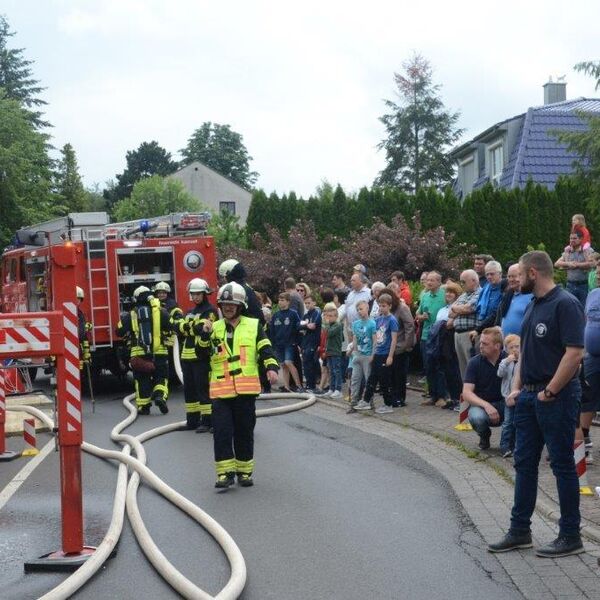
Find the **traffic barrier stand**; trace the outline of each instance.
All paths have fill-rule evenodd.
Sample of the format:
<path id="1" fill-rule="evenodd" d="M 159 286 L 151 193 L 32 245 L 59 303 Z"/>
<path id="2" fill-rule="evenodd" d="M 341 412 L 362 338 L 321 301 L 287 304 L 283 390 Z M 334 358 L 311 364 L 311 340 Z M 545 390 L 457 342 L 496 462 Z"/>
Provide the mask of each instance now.
<path id="1" fill-rule="evenodd" d="M 15 452 L 6 450 L 5 430 L 6 416 L 5 385 L 4 370 L 0 369 L 0 462 L 6 462 L 16 458 L 20 455 Z"/>
<path id="2" fill-rule="evenodd" d="M 585 446 L 583 440 L 576 440 L 574 444 L 574 454 L 577 473 L 579 481 L 579 487 L 580 495 L 594 495 L 592 488 L 588 485 L 587 476 L 587 468 L 585 460 Z"/>
<path id="3" fill-rule="evenodd" d="M 75 570 L 92 555 L 96 548 L 83 545 L 83 515 L 81 461 L 82 424 L 78 326 L 77 308 L 74 302 L 64 302 L 62 306 L 62 312 L 56 311 L 30 313 L 0 313 L 0 358 L 38 358 L 53 355 L 56 361 L 56 381 L 58 440 L 60 457 L 61 523 L 62 543 L 60 549 L 25 563 L 25 571 L 66 571 Z M 74 297 L 76 287 L 74 267 L 76 260 L 75 247 L 66 245 L 53 250 L 54 268 L 61 269 L 61 280 L 66 289 L 72 289 Z"/>
<path id="4" fill-rule="evenodd" d="M 469 404 L 464 400 L 462 395 L 460 396 L 459 415 L 459 423 L 453 427 L 458 431 L 471 431 L 472 427 L 468 420 Z"/>
<path id="5" fill-rule="evenodd" d="M 36 433 L 35 420 L 34 418 L 28 418 L 23 420 L 23 439 L 25 447 L 21 454 L 23 456 L 34 456 L 38 454 Z"/>

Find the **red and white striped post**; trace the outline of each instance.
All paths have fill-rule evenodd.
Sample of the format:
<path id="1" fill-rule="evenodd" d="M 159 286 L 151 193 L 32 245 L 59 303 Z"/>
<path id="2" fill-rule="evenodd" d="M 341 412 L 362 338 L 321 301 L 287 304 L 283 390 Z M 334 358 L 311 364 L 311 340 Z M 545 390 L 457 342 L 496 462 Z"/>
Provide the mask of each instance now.
<path id="1" fill-rule="evenodd" d="M 0 368 L 0 462 L 6 462 L 14 459 L 19 456 L 16 452 L 8 451 L 6 449 L 5 434 L 6 412 L 5 385 L 4 370 Z"/>
<path id="2" fill-rule="evenodd" d="M 462 394 L 460 395 L 459 416 L 459 423 L 453 427 L 458 431 L 471 431 L 472 427 L 468 420 L 468 413 L 470 405 L 464 400 Z"/>
<path id="3" fill-rule="evenodd" d="M 585 446 L 583 440 L 576 440 L 574 444 L 574 455 L 579 484 L 580 495 L 595 495 L 587 480 L 587 468 L 585 458 Z"/>
<path id="4" fill-rule="evenodd" d="M 61 283 L 60 290 L 55 290 L 55 296 L 68 301 L 62 302 L 62 313 L 56 310 L 47 312 L 0 314 L 0 358 L 55 356 L 57 373 L 58 437 L 60 458 L 62 537 L 61 549 L 25 563 L 25 571 L 42 570 L 72 570 L 78 568 L 96 549 L 83 545 L 83 515 L 81 461 L 82 423 L 79 360 L 78 320 L 75 302 L 77 251 L 73 244 L 67 240 L 63 246 L 51 246 L 50 257 Z"/>
<path id="5" fill-rule="evenodd" d="M 36 431 L 35 422 L 35 418 L 28 418 L 23 420 L 23 439 L 25 447 L 21 454 L 24 456 L 34 456 L 38 454 Z"/>

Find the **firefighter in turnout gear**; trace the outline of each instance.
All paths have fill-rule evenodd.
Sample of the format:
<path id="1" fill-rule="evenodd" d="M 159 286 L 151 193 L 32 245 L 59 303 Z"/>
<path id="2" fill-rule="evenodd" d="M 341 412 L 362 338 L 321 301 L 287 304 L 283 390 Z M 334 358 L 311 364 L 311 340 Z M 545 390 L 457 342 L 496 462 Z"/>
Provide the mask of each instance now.
<path id="1" fill-rule="evenodd" d="M 227 259 L 221 263 L 218 270 L 219 276 L 229 282 L 233 282 L 237 283 L 244 288 L 246 295 L 246 301 L 245 306 L 242 311 L 243 315 L 258 319 L 263 326 L 265 325 L 265 320 L 261 305 L 254 290 L 246 281 L 247 274 L 243 265 L 235 259 Z"/>
<path id="2" fill-rule="evenodd" d="M 183 375 L 184 393 L 186 413 L 186 429 L 195 429 L 199 433 L 210 431 L 212 427 L 212 406 L 209 394 L 209 374 L 210 370 L 209 357 L 204 353 L 197 351 L 205 319 L 214 322 L 219 318 L 216 308 L 208 301 L 207 296 L 211 291 L 206 280 L 199 278 L 194 278 L 188 284 L 187 289 L 191 300 L 195 305 L 187 315 L 181 317 L 173 323 L 182 340 L 182 345 L 180 359 Z"/>
<path id="3" fill-rule="evenodd" d="M 247 305 L 246 290 L 240 285 L 232 281 L 219 289 L 217 302 L 225 318 L 214 322 L 204 321 L 199 345 L 210 355 L 210 378 L 209 382 L 210 396 L 213 402 L 212 422 L 214 431 L 214 448 L 217 479 L 214 487 L 226 489 L 234 484 L 236 473 L 240 487 L 253 486 L 252 474 L 254 469 L 254 428 L 256 420 L 255 407 L 256 397 L 260 394 L 259 363 L 264 364 L 269 382 L 277 382 L 279 367 L 272 350 L 271 344 L 258 320 L 241 315 Z"/>
<path id="4" fill-rule="evenodd" d="M 84 370 L 86 363 L 91 363 L 91 356 L 89 338 L 89 333 L 92 328 L 92 323 L 88 322 L 85 315 L 81 309 L 81 305 L 85 297 L 82 287 L 76 286 L 77 309 L 78 319 L 78 333 L 80 348 L 80 370 Z"/>
<path id="5" fill-rule="evenodd" d="M 167 282 L 161 281 L 154 286 L 153 291 L 154 296 L 160 301 L 161 307 L 166 310 L 172 323 L 179 320 L 183 317 L 183 312 L 174 299 L 168 296 L 171 291 L 171 287 Z M 166 345 L 171 346 L 173 345 L 173 335 L 166 341 Z"/>
<path id="6" fill-rule="evenodd" d="M 167 311 L 160 306 L 160 301 L 152 296 L 148 287 L 140 286 L 134 290 L 133 297 L 136 303 L 132 310 L 127 313 L 123 313 L 116 329 L 117 335 L 127 339 L 130 347 L 130 363 L 133 373 L 138 414 L 146 415 L 150 413 L 151 402 L 154 401 L 162 414 L 168 413 L 167 399 L 168 395 L 168 352 L 164 340 L 170 335 L 172 331 Z"/>

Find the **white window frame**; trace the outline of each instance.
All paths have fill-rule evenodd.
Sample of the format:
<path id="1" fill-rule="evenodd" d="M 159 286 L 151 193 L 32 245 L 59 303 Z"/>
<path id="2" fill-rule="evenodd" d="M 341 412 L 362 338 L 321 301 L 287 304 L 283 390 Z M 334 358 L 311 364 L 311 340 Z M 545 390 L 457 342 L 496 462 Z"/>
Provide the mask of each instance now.
<path id="1" fill-rule="evenodd" d="M 490 180 L 494 183 L 498 185 L 504 168 L 504 156 L 503 139 L 497 142 L 488 146 L 489 170 Z M 498 150 L 500 151 L 501 163 L 501 168 L 497 173 L 495 170 L 495 162 L 494 158 Z"/>

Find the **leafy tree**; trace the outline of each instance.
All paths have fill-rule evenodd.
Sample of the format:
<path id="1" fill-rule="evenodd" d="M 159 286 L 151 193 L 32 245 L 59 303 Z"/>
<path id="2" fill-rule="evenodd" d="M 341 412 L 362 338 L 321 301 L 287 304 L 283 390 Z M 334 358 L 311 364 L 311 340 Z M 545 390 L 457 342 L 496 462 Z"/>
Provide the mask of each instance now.
<path id="1" fill-rule="evenodd" d="M 166 176 L 176 171 L 178 167 L 177 162 L 173 161 L 171 155 L 155 141 L 150 142 L 144 142 L 135 150 L 127 151 L 126 156 L 126 167 L 122 174 L 116 174 L 116 183 L 105 190 L 105 196 L 110 207 L 116 202 L 130 196 L 136 182 L 153 175 Z"/>
<path id="2" fill-rule="evenodd" d="M 118 201 L 114 207 L 113 214 L 116 221 L 127 221 L 137 219 L 148 218 L 177 212 L 196 211 L 200 209 L 198 201 L 187 192 L 184 186 L 180 181 L 170 178 L 163 178 L 156 175 L 138 181 L 134 186 L 131 197 Z"/>
<path id="3" fill-rule="evenodd" d="M 0 15 L 0 87 L 4 89 L 7 98 L 19 101 L 27 110 L 32 122 L 38 127 L 45 126 L 49 124 L 41 119 L 41 112 L 35 109 L 47 103 L 37 96 L 45 89 L 38 85 L 40 81 L 33 79 L 31 66 L 34 62 L 23 57 L 24 49 L 8 48 L 9 38 L 15 35 L 4 16 Z"/>
<path id="4" fill-rule="evenodd" d="M 592 201 L 589 206 L 596 219 L 600 219 L 600 115 L 578 111 L 578 116 L 588 127 L 583 131 L 552 131 L 559 141 L 567 144 L 568 149 L 578 157 L 573 164 L 576 170 L 576 177 L 584 184 L 590 184 L 592 188 Z M 600 61 L 593 62 L 589 61 L 575 64 L 575 70 L 586 73 L 596 79 L 596 89 L 600 89 Z"/>
<path id="5" fill-rule="evenodd" d="M 104 197 L 102 192 L 98 183 L 94 183 L 91 187 L 85 189 L 86 198 L 86 205 L 90 211 L 107 211 L 107 201 Z"/>
<path id="6" fill-rule="evenodd" d="M 375 183 L 381 186 L 397 186 L 406 191 L 418 191 L 423 186 L 433 185 L 438 187 L 451 181 L 454 175 L 453 164 L 446 151 L 454 143 L 460 138 L 463 130 L 455 127 L 461 113 L 447 111 L 439 95 L 440 86 L 433 83 L 430 63 L 419 54 L 415 54 L 411 59 L 403 63 L 404 72 L 394 74 L 400 103 L 385 99 L 385 104 L 390 111 L 379 119 L 384 125 L 388 136 L 377 146 L 381 150 L 385 150 L 387 165 L 380 173 Z"/>
<path id="7" fill-rule="evenodd" d="M 595 88 L 596 90 L 600 89 L 600 61 L 585 61 L 579 63 L 575 65 L 574 69 L 579 72 L 582 72 L 596 79 L 596 84 Z"/>
<path id="8" fill-rule="evenodd" d="M 58 162 L 57 171 L 55 175 L 56 185 L 56 193 L 58 194 L 60 201 L 65 207 L 65 212 L 79 212 L 87 210 L 89 206 L 89 198 L 83 185 L 79 173 L 77 160 L 75 152 L 71 144 L 66 143 L 61 150 L 61 158 Z"/>
<path id="9" fill-rule="evenodd" d="M 251 171 L 249 165 L 252 158 L 249 154 L 244 144 L 242 135 L 232 130 L 229 124 L 223 125 L 205 121 L 199 128 L 194 131 L 187 144 L 181 151 L 185 164 L 189 164 L 194 161 L 198 161 L 220 173 L 246 189 L 250 189 L 258 177 L 258 173 Z"/>
<path id="10" fill-rule="evenodd" d="M 217 247 L 221 252 L 226 252 L 226 248 L 234 247 L 237 248 L 242 248 L 246 247 L 246 233 L 243 227 L 239 226 L 239 217 L 224 209 L 220 214 L 216 214 L 211 217 L 208 229 L 208 233 L 213 236 Z"/>
<path id="11" fill-rule="evenodd" d="M 409 277 L 416 278 L 422 270 L 438 269 L 445 274 L 455 276 L 467 258 L 469 249 L 466 245 L 454 243 L 452 235 L 447 235 L 441 226 L 425 232 L 416 216 L 409 227 L 403 217 L 398 214 L 389 225 L 377 218 L 372 226 L 355 231 L 344 242 L 335 236 L 328 235 L 320 237 L 311 221 L 297 221 L 286 236 L 268 224 L 266 237 L 254 236 L 252 240 L 253 249 L 227 249 L 228 256 L 234 256 L 243 262 L 249 275 L 249 280 L 255 288 L 274 294 L 280 290 L 284 278 L 290 274 L 314 287 L 330 281 L 333 273 L 340 270 L 351 273 L 353 265 L 359 262 L 366 265 L 372 278 L 387 281 L 391 272 L 401 267 Z"/>
<path id="12" fill-rule="evenodd" d="M 30 113 L 17 100 L 9 99 L 0 87 L 0 205 L 2 212 L 0 223 L 0 246 L 4 246 L 12 239 L 15 230 L 23 226 L 50 218 L 56 214 L 55 199 L 51 193 L 51 164 L 47 154 L 47 136 L 36 130 L 32 122 Z"/>
<path id="13" fill-rule="evenodd" d="M 269 213 L 269 201 L 264 191 L 262 189 L 254 191 L 250 205 L 246 223 L 246 230 L 249 237 L 251 237 L 256 233 L 264 237 L 266 234 L 265 224 L 269 223 L 272 216 Z"/>

